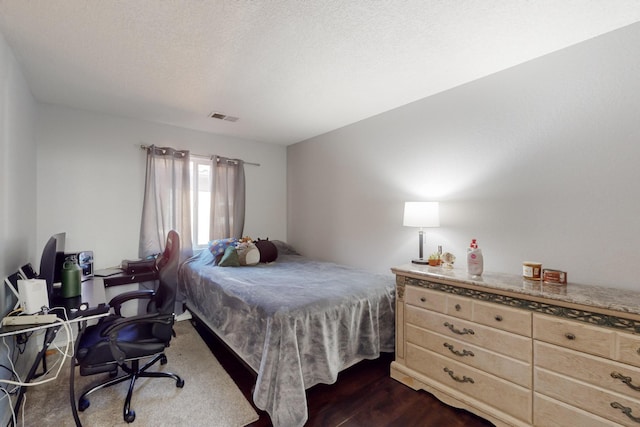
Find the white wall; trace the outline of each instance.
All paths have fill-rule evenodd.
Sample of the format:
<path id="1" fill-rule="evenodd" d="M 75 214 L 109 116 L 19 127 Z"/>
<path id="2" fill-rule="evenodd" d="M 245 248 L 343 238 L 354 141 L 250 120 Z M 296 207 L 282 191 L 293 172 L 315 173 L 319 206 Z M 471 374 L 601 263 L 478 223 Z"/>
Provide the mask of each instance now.
<path id="1" fill-rule="evenodd" d="M 413 200 L 441 200 L 441 228 L 427 230 L 426 253 L 434 251 L 438 243 L 458 257 L 457 267 L 466 267 L 465 251 L 471 238 L 477 238 L 485 256 L 485 271 L 521 274 L 522 260 L 540 261 L 544 267 L 568 271 L 569 281 L 632 289 L 638 287 L 637 259 L 640 234 L 640 78 L 640 23 L 617 31 L 298 144 L 288 147 L 288 241 L 307 255 L 384 272 L 417 256 L 417 230 L 402 226 L 403 202 Z"/>
<path id="2" fill-rule="evenodd" d="M 50 235 L 62 231 L 67 232 L 66 251 L 94 250 L 95 268 L 103 268 L 119 264 L 121 259 L 137 259 L 145 170 L 145 153 L 139 145 L 171 146 L 180 149 L 188 149 L 197 154 L 219 154 L 262 164 L 258 167 L 249 165 L 245 167 L 247 190 L 247 207 L 245 234 L 254 237 L 267 237 L 286 240 L 286 149 L 282 146 L 270 145 L 193 131 L 176 127 L 49 105 L 39 105 L 38 110 L 38 247 L 42 247 Z"/>
<path id="3" fill-rule="evenodd" d="M 35 254 L 36 234 L 36 145 L 34 128 L 36 117 L 36 105 L 16 59 L 0 33 L 0 225 L 0 280 L 17 271 L 19 267 L 33 258 Z M 5 285 L 0 283 L 0 318 L 13 308 L 15 301 Z M 13 403 L 0 392 L 0 423 L 5 426 L 11 417 L 10 406 Z M 22 377 L 26 374 L 33 344 L 30 344 L 22 357 L 17 358 L 16 368 Z M 3 345 L 0 349 L 0 363 L 9 367 L 8 356 L 16 353 L 12 340 L 7 340 L 7 344 L 13 349 L 8 353 Z M 11 373 L 4 369 L 0 369 L 0 379 L 10 379 Z"/>
<path id="4" fill-rule="evenodd" d="M 0 280 L 4 281 L 4 277 L 17 271 L 20 266 L 33 259 L 36 253 L 36 145 L 34 128 L 36 117 L 36 105 L 18 64 L 12 52 L 0 33 L 0 225 Z M 5 286 L 0 283 L 0 311 L 5 311 Z"/>

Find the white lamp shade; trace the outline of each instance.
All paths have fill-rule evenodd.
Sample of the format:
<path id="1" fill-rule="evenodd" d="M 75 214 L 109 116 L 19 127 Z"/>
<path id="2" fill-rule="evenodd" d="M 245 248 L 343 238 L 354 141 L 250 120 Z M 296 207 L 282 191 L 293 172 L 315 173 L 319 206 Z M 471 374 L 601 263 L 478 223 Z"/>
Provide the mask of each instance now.
<path id="1" fill-rule="evenodd" d="M 413 227 L 440 227 L 439 208 L 439 202 L 405 202 L 403 225 Z"/>

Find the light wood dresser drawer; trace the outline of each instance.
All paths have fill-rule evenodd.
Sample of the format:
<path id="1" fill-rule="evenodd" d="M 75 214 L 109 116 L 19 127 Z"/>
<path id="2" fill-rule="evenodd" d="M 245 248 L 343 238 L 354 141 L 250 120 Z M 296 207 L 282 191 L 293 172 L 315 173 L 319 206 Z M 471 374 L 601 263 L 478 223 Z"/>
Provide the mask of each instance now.
<path id="1" fill-rule="evenodd" d="M 474 368 L 439 355 L 412 344 L 407 343 L 407 366 L 446 386 L 487 404 L 514 417 L 529 423 L 532 421 L 532 405 L 531 390 L 501 379 Z"/>
<path id="2" fill-rule="evenodd" d="M 617 332 L 617 337 L 618 345 L 615 359 L 619 361 L 640 367 L 640 336 L 628 333 Z"/>
<path id="3" fill-rule="evenodd" d="M 452 316 L 463 319 L 470 320 L 472 319 L 473 309 L 473 302 L 471 299 L 463 297 L 449 295 L 447 298 L 447 306 L 446 313 Z"/>
<path id="4" fill-rule="evenodd" d="M 415 287 L 407 287 L 405 295 L 405 303 L 426 309 L 444 313 L 446 310 L 446 303 L 447 295 L 440 292 L 432 291 L 427 289 Z"/>
<path id="5" fill-rule="evenodd" d="M 409 324 L 406 330 L 406 341 L 438 354 L 469 365 L 525 387 L 532 387 L 532 367 L 529 363 L 509 357 L 501 355 L 483 348 L 449 337 L 444 336 Z"/>
<path id="6" fill-rule="evenodd" d="M 478 323 L 506 331 L 529 337 L 532 337 L 532 313 L 523 310 L 489 303 L 473 301 L 473 313 L 472 320 Z"/>
<path id="7" fill-rule="evenodd" d="M 588 411 L 606 419 L 631 427 L 637 426 L 640 419 L 640 400 L 630 398 L 624 395 L 607 390 L 536 366 L 534 370 L 534 377 L 535 391 L 572 406 L 588 409 Z"/>
<path id="8" fill-rule="evenodd" d="M 640 368 L 635 367 L 599 357 L 586 354 L 541 342 L 534 342 L 535 365 L 594 385 L 640 400 Z"/>
<path id="9" fill-rule="evenodd" d="M 533 337 L 538 340 L 560 345 L 569 348 L 591 354 L 609 358 L 613 358 L 615 351 L 616 332 L 612 330 L 575 321 L 567 320 L 556 317 L 536 313 L 533 316 Z"/>
<path id="10" fill-rule="evenodd" d="M 453 338 L 505 355 L 530 363 L 532 362 L 532 342 L 530 338 L 525 337 L 449 316 L 425 310 L 411 306 L 406 306 L 405 323 L 415 325 L 427 329 L 445 336 Z"/>
<path id="11" fill-rule="evenodd" d="M 591 427 L 615 427 L 620 425 L 618 424 L 577 408 L 547 397 L 538 393 L 534 393 L 534 425 L 541 427 L 566 427 L 570 426 Z"/>

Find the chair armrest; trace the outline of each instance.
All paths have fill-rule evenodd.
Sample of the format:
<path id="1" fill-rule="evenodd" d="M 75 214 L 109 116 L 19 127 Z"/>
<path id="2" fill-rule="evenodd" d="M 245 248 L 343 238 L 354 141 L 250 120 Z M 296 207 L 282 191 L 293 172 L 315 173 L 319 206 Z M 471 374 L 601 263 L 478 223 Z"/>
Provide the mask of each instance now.
<path id="1" fill-rule="evenodd" d="M 137 290 L 133 291 L 125 292 L 115 296 L 109 301 L 109 306 L 113 307 L 116 314 L 120 316 L 121 314 L 121 307 L 125 302 L 136 299 L 151 299 L 155 298 L 156 292 L 153 290 Z"/>

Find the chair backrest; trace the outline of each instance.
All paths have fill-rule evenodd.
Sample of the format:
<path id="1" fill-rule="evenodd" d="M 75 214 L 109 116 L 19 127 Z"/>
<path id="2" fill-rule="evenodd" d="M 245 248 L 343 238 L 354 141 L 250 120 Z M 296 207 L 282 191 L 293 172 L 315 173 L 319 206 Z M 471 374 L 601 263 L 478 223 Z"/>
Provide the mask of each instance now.
<path id="1" fill-rule="evenodd" d="M 157 257 L 156 265 L 158 269 L 159 285 L 157 291 L 157 300 L 155 309 L 152 311 L 164 314 L 170 314 L 174 312 L 174 308 L 178 287 L 177 273 L 179 264 L 180 250 L 180 239 L 179 235 L 176 231 L 172 230 L 168 233 L 164 251 Z"/>

